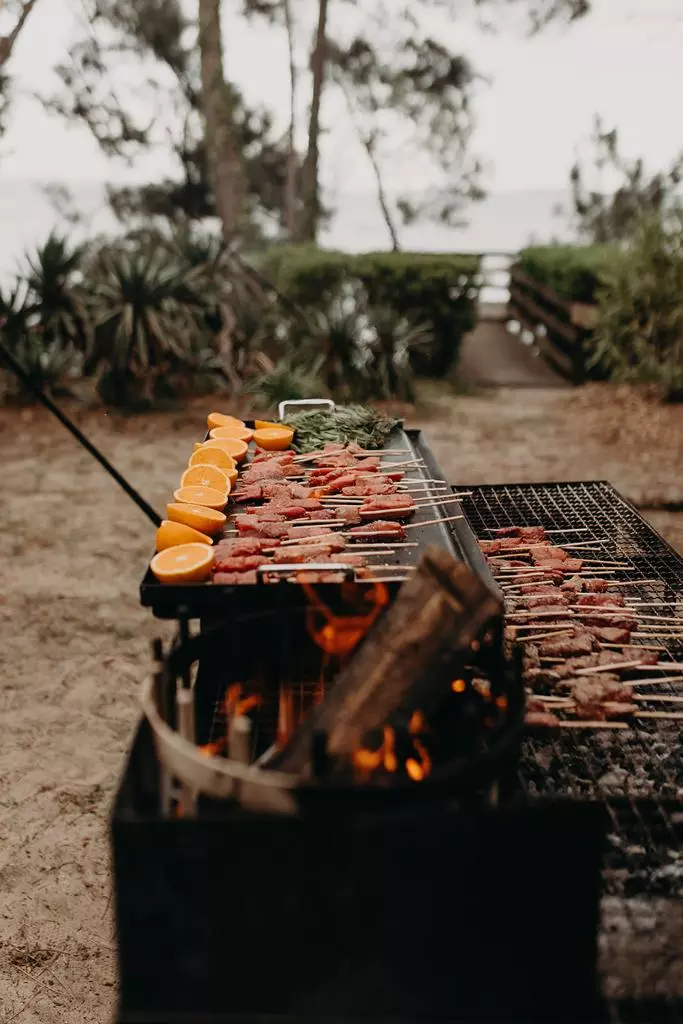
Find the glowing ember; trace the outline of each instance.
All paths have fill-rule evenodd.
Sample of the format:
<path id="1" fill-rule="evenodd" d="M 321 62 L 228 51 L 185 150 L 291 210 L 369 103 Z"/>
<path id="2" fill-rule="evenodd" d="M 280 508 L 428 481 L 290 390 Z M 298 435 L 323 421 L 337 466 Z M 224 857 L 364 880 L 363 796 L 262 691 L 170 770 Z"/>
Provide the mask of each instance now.
<path id="1" fill-rule="evenodd" d="M 458 693 L 462 693 L 466 691 L 467 685 L 465 680 L 460 678 L 453 681 L 451 685 L 453 692 Z"/>
<path id="2" fill-rule="evenodd" d="M 222 741 L 218 742 L 212 742 L 198 747 L 199 753 L 204 756 L 209 757 L 213 757 L 219 755 L 226 745 L 226 741 Z"/>
<path id="3" fill-rule="evenodd" d="M 419 710 L 415 710 L 412 715 L 409 724 L 409 731 L 411 734 L 427 732 L 428 728 L 424 716 L 423 712 Z"/>
<path id="4" fill-rule="evenodd" d="M 224 701 L 224 712 L 227 717 L 244 715 L 249 711 L 263 703 L 261 697 L 254 695 L 246 697 L 242 697 L 242 684 L 236 683 L 230 685 L 227 690 Z"/>

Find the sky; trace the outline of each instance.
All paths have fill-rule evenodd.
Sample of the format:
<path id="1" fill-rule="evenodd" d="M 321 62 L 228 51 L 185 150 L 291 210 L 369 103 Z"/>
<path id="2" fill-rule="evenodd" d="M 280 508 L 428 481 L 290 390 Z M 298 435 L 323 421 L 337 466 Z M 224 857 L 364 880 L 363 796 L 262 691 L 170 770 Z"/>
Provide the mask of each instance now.
<path id="1" fill-rule="evenodd" d="M 595 0 L 593 14 L 571 28 L 558 25 L 529 40 L 505 15 L 494 35 L 479 29 L 467 12 L 442 28 L 487 79 L 478 89 L 475 148 L 486 160 L 488 189 L 495 192 L 563 188 L 576 152 L 589 135 L 594 116 L 599 113 L 608 126 L 618 126 L 626 152 L 645 156 L 652 169 L 665 165 L 683 145 L 683 123 L 673 113 L 676 98 L 683 94 L 683 0 Z M 53 67 L 64 55 L 82 9 L 79 0 L 39 0 L 9 67 L 21 95 L 15 105 L 9 133 L 4 140 L 0 179 L 115 180 L 135 179 L 169 169 L 164 153 L 155 154 L 144 166 L 128 169 L 110 164 L 83 130 L 66 128 L 62 122 L 44 113 L 29 93 L 50 92 Z M 226 19 L 226 61 L 248 98 L 266 102 L 284 115 L 287 91 L 287 66 L 283 40 L 257 26 L 248 28 Z M 323 113 L 336 130 L 325 137 L 323 171 L 328 187 L 361 190 L 371 185 L 371 177 L 350 125 L 343 125 L 343 112 L 332 105 Z M 390 161 L 390 178 L 398 185 L 418 185 L 414 165 L 405 166 L 398 155 Z"/>

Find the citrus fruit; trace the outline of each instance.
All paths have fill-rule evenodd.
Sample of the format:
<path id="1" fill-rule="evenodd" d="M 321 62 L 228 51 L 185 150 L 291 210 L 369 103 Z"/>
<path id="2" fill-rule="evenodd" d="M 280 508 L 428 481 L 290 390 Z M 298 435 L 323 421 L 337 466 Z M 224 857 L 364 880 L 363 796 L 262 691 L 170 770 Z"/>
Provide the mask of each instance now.
<path id="1" fill-rule="evenodd" d="M 225 470 L 226 475 L 229 481 L 230 489 L 234 488 L 238 478 L 238 471 L 236 467 L 234 468 Z"/>
<path id="2" fill-rule="evenodd" d="M 207 418 L 208 429 L 210 430 L 216 427 L 227 426 L 236 426 L 244 428 L 245 426 L 243 421 L 235 417 L 217 412 L 211 412 Z"/>
<path id="3" fill-rule="evenodd" d="M 210 439 L 202 444 L 201 450 L 217 447 L 223 449 L 235 462 L 239 463 L 245 459 L 248 450 L 248 446 L 246 442 L 237 438 L 221 438 L 219 439 Z"/>
<path id="4" fill-rule="evenodd" d="M 227 503 L 228 496 L 227 493 L 213 488 L 197 486 L 189 486 L 187 487 L 182 487 L 174 491 L 174 498 L 176 502 L 198 505 L 208 508 L 222 510 Z"/>
<path id="5" fill-rule="evenodd" d="M 293 439 L 294 433 L 293 429 L 283 426 L 275 426 L 271 427 L 258 429 L 254 432 L 254 442 L 261 448 L 267 450 L 286 450 L 291 444 Z"/>
<path id="6" fill-rule="evenodd" d="M 227 521 L 227 517 L 223 512 L 196 504 L 181 503 L 167 504 L 167 518 L 174 522 L 189 526 L 205 534 L 212 536 L 220 531 Z"/>
<path id="7" fill-rule="evenodd" d="M 209 537 L 190 526 L 164 519 L 156 532 L 155 543 L 155 550 L 158 552 L 171 547 L 189 543 L 201 543 L 210 546 L 212 542 Z"/>
<path id="8" fill-rule="evenodd" d="M 210 439 L 236 438 L 244 441 L 248 443 L 253 438 L 253 431 L 245 426 L 229 425 L 214 428 L 210 430 Z"/>
<path id="9" fill-rule="evenodd" d="M 199 465 L 215 465 L 227 472 L 236 468 L 236 463 L 230 454 L 220 447 L 200 445 L 195 448 L 187 466 L 192 467 Z"/>
<path id="10" fill-rule="evenodd" d="M 189 543 L 165 549 L 155 555 L 151 560 L 150 567 L 156 578 L 161 582 L 167 584 L 173 584 L 205 581 L 210 576 L 214 558 L 213 549 L 202 543 Z"/>
<path id="11" fill-rule="evenodd" d="M 254 420 L 254 427 L 256 430 L 273 428 L 277 427 L 282 425 L 280 424 L 270 421 Z"/>
<path id="12" fill-rule="evenodd" d="M 180 483 L 181 487 L 197 486 L 202 487 L 209 487 L 219 491 L 229 493 L 231 486 L 231 481 L 226 470 L 211 464 L 197 464 L 184 471 Z"/>

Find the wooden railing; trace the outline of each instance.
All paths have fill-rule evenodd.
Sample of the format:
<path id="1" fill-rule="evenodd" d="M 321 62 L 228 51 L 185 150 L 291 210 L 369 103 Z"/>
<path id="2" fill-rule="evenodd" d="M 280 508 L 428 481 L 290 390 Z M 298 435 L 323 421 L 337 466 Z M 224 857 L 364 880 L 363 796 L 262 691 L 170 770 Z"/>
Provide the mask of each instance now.
<path id="1" fill-rule="evenodd" d="M 545 357 L 557 370 L 577 383 L 582 383 L 592 376 L 598 376 L 589 366 L 586 342 L 594 315 L 593 307 L 563 301 L 555 292 L 531 278 L 513 266 L 510 271 L 510 297 L 508 306 L 510 318 L 518 321 L 523 328 L 533 334 L 534 341 Z"/>

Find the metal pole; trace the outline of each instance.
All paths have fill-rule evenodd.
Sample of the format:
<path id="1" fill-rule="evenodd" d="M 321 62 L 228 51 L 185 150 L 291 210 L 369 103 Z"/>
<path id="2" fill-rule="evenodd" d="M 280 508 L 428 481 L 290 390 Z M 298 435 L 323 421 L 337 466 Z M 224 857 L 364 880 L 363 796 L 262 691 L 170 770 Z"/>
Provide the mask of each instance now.
<path id="1" fill-rule="evenodd" d="M 0 356 L 11 370 L 34 396 L 40 402 L 46 407 L 111 476 L 149 519 L 158 527 L 162 521 L 161 517 L 88 439 L 80 430 L 40 388 L 34 384 L 30 377 L 8 349 L 0 341 Z"/>

